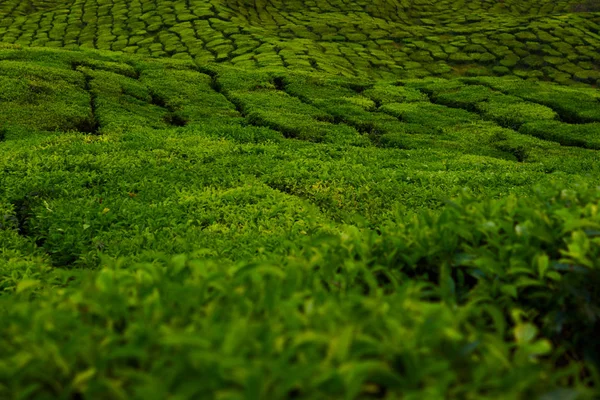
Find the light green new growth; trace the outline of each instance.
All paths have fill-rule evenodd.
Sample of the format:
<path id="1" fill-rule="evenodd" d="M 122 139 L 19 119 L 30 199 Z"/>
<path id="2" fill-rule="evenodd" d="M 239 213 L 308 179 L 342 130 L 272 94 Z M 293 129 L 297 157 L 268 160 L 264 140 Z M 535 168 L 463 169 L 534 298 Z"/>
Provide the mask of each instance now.
<path id="1" fill-rule="evenodd" d="M 0 399 L 311 399 L 597 399 L 600 381 L 600 114 L 600 3 L 595 0 L 488 1 L 372 0 L 8 0 L 0 2 Z"/>

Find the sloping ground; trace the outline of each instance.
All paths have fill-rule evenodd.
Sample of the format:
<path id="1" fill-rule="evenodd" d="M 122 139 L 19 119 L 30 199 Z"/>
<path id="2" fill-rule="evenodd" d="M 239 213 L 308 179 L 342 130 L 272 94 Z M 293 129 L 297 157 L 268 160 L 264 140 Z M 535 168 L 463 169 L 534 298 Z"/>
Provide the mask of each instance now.
<path id="1" fill-rule="evenodd" d="M 266 1 L 212 0 L 167 1 L 79 0 L 67 2 L 24 2 L 12 0 L 0 5 L 0 42 L 31 46 L 102 49 L 147 56 L 191 59 L 202 64 L 213 61 L 240 67 L 277 67 L 295 71 L 308 71 L 383 78 L 404 78 L 513 75 L 527 79 L 554 81 L 562 84 L 597 87 L 600 77 L 600 13 L 570 13 L 577 3 L 566 1 L 524 2 L 520 1 L 379 1 L 371 2 L 337 1 Z"/>
<path id="2" fill-rule="evenodd" d="M 114 53 L 30 48 L 0 47 L 0 321 L 0 398 L 218 399 L 353 398 L 594 399 L 600 380 L 596 335 L 600 327 L 600 190 L 600 96 L 597 90 L 495 77 L 375 80 L 274 69 L 251 70 L 190 60 L 148 59 Z"/>
<path id="3" fill-rule="evenodd" d="M 361 146 L 369 144 L 414 148 L 441 138 L 447 145 L 463 146 L 466 151 L 512 159 L 511 155 L 498 150 L 493 142 L 474 145 L 468 133 L 476 124 L 483 131 L 494 131 L 493 137 L 504 136 L 526 140 L 531 151 L 530 139 L 524 139 L 523 134 L 539 137 L 544 145 L 554 143 L 600 150 L 600 95 L 596 90 L 570 89 L 553 84 L 494 77 L 382 81 L 348 79 L 297 73 L 246 71 L 233 68 L 202 65 L 189 61 L 146 61 L 133 57 L 108 56 L 91 58 L 85 53 L 5 48 L 0 55 L 0 75 L 3 87 L 0 110 L 4 116 L 3 128 L 10 138 L 29 132 L 55 130 L 100 133 L 132 126 L 161 129 L 171 126 L 204 125 L 208 119 L 267 127 L 279 132 L 282 136 L 318 142 L 345 143 Z"/>
<path id="4" fill-rule="evenodd" d="M 600 12 L 596 0 L 574 1 L 284 0 L 141 1 L 107 0 L 7 0 L 0 3 L 0 399 L 446 399 L 597 399 L 600 385 L 600 187 L 600 68 Z"/>

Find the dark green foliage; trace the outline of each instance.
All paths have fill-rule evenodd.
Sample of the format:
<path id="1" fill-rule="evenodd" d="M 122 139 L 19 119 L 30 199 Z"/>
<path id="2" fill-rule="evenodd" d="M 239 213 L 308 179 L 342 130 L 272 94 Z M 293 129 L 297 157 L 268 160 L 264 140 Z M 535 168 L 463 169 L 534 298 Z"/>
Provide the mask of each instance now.
<path id="1" fill-rule="evenodd" d="M 596 0 L 586 0 L 584 1 L 575 3 L 570 6 L 570 11 L 573 12 L 596 12 L 600 11 L 600 1 Z"/>
<path id="2" fill-rule="evenodd" d="M 424 101 L 428 100 L 427 96 L 416 90 L 390 84 L 376 84 L 375 86 L 360 93 L 376 102 L 376 104 L 381 104 L 407 102 Z"/>
<path id="3" fill-rule="evenodd" d="M 414 103 L 393 103 L 387 104 L 382 107 L 382 111 L 393 115 L 406 122 L 426 126 L 436 127 L 440 130 L 444 128 L 474 122 L 480 119 L 478 115 L 464 110 L 450 108 L 427 102 L 416 102 Z"/>
<path id="4" fill-rule="evenodd" d="M 350 126 L 343 124 L 337 124 L 338 120 L 325 109 L 317 107 L 290 95 L 282 90 L 284 83 L 276 76 L 251 74 L 233 74 L 233 70 L 218 75 L 215 82 L 218 87 L 227 97 L 246 117 L 248 123 L 278 130 L 286 137 L 312 141 L 346 144 L 351 144 L 359 146 L 365 145 L 368 141 L 365 137 L 361 137 L 357 131 Z"/>
<path id="5" fill-rule="evenodd" d="M 539 190 L 534 198 L 522 201 L 510 197 L 505 200 L 479 203 L 467 197 L 452 203 L 439 215 L 421 216 L 405 226 L 407 230 L 391 240 L 384 232 L 377 240 L 381 247 L 370 245 L 377 264 L 388 270 L 397 268 L 410 276 L 415 274 L 428 281 L 437 279 L 446 301 L 461 303 L 467 299 L 506 305 L 510 308 L 516 306 L 527 314 L 529 309 L 533 311 L 547 335 L 559 342 L 569 337 L 568 351 L 574 351 L 590 361 L 598 362 L 598 350 L 594 340 L 584 338 L 599 328 L 600 314 L 598 285 L 600 276 L 597 264 L 600 248 L 598 241 L 600 192 L 597 187 L 575 191 Z M 388 259 L 391 249 L 395 249 L 396 258 Z M 511 265 L 507 270 L 499 265 Z M 395 226 L 392 236 L 399 232 Z"/>
<path id="6" fill-rule="evenodd" d="M 596 399 L 600 382 L 600 351 L 596 339 L 600 326 L 600 164 L 599 15 L 566 13 L 593 10 L 569 0 L 444 2 L 385 0 L 361 1 L 241 0 L 107 1 L 0 1 L 0 399 L 288 399 Z"/>
<path id="7" fill-rule="evenodd" d="M 521 99 L 511 96 L 505 96 L 504 95 L 491 97 L 487 102 L 480 103 L 477 108 L 481 111 L 484 118 L 490 119 L 495 121 L 502 126 L 516 130 L 524 123 L 539 120 L 552 120 L 557 118 L 557 114 L 551 109 L 545 106 L 534 103 L 522 101 Z"/>
<path id="8" fill-rule="evenodd" d="M 406 82 L 406 85 L 428 93 L 433 101 L 449 107 L 462 108 L 466 110 L 478 113 L 485 119 L 493 120 L 500 125 L 515 130 L 524 123 L 539 120 L 551 120 L 556 119 L 560 116 L 552 109 L 547 106 L 534 103 L 535 99 L 539 101 L 540 97 L 535 95 L 526 95 L 521 91 L 508 89 L 512 83 L 515 88 L 522 80 L 515 80 L 503 82 L 498 78 L 487 79 L 483 78 L 462 78 L 458 80 L 435 80 L 419 82 Z M 492 90 L 487 87 L 474 83 L 485 83 L 497 90 Z M 532 101 L 523 101 L 517 94 L 521 94 Z M 460 81 L 472 84 L 468 86 L 461 85 Z M 542 87 L 547 90 L 554 87 L 547 85 Z M 503 88 L 508 94 L 502 93 Z"/>
<path id="9" fill-rule="evenodd" d="M 271 68 L 359 77 L 390 79 L 432 76 L 440 77 L 500 75 L 505 74 L 572 85 L 598 85 L 600 73 L 595 63 L 584 64 L 598 59 L 597 22 L 592 11 L 598 8 L 597 0 L 484 1 L 476 0 L 463 7 L 452 2 L 441 3 L 422 1 L 417 4 L 399 0 L 379 0 L 371 2 L 334 1 L 294 1 L 248 2 L 223 0 L 201 1 L 176 1 L 159 4 L 118 0 L 106 4 L 92 0 L 81 0 L 76 9 L 60 2 L 33 0 L 22 6 L 18 0 L 5 0 L 0 8 L 0 41 L 3 47 L 40 46 L 59 48 L 108 50 L 148 57 L 164 57 L 202 64 L 215 62 L 245 68 Z M 544 68 L 550 65 L 547 55 L 567 61 L 559 73 Z M 113 64 L 104 67 L 123 67 Z"/>
<path id="10" fill-rule="evenodd" d="M 84 91 L 85 82 L 82 75 L 62 68 L 48 67 L 41 65 L 33 65 L 19 61 L 1 61 L 0 66 L 0 112 L 5 129 L 18 126 L 40 131 L 65 130 L 76 129 L 89 118 L 91 112 L 89 94 Z"/>
<path id="11" fill-rule="evenodd" d="M 288 77 L 281 82 L 282 89 L 306 103 L 310 104 L 319 109 L 327 111 L 335 121 L 345 123 L 353 127 L 363 134 L 379 135 L 395 131 L 402 131 L 402 126 L 396 119 L 376 110 L 378 104 L 366 95 L 361 95 L 365 90 L 369 90 L 372 84 L 356 82 L 352 84 L 342 81 L 323 82 L 317 78 L 309 78 L 302 76 Z"/>
<path id="12" fill-rule="evenodd" d="M 187 123 L 204 123 L 207 119 L 220 118 L 229 119 L 240 116 L 233 105 L 223 95 L 215 91 L 212 77 L 191 69 L 182 69 L 162 68 L 157 65 L 151 65 L 141 71 L 140 81 L 146 85 L 154 98 L 158 100 L 176 116 Z"/>
<path id="13" fill-rule="evenodd" d="M 147 126 L 153 128 L 164 128 L 168 125 L 164 122 L 167 109 L 151 103 L 151 98 L 149 90 L 138 82 L 131 78 L 111 72 L 100 70 L 94 70 L 79 66 L 78 70 L 83 73 L 88 81 L 88 89 L 94 105 L 94 116 L 103 132 L 113 129 L 121 129 L 136 126 Z"/>
<path id="14" fill-rule="evenodd" d="M 507 199 L 481 202 L 462 195 L 440 213 L 429 213 L 382 226 L 379 233 L 346 227 L 340 233 L 317 236 L 285 260 L 230 265 L 186 255 L 170 256 L 155 253 L 153 262 L 135 264 L 105 258 L 96 274 L 64 274 L 65 279 L 75 279 L 79 285 L 61 289 L 61 278 L 53 280 L 54 289 L 46 289 L 39 279 L 20 280 L 11 303 L 0 303 L 0 309 L 11 322 L 10 335 L 1 335 L 0 345 L 6 355 L 3 393 L 20 392 L 44 370 L 45 379 L 66 389 L 35 386 L 30 392 L 36 396 L 80 395 L 98 397 L 112 396 L 110 381 L 120 379 L 120 393 L 139 393 L 156 399 L 170 392 L 201 393 L 223 390 L 285 399 L 292 390 L 305 399 L 384 390 L 393 395 L 420 395 L 424 390 L 491 398 L 566 394 L 591 399 L 594 393 L 584 386 L 599 379 L 569 360 L 573 357 L 583 358 L 591 369 L 598 350 L 593 347 L 598 318 L 599 250 L 597 233 L 600 191 L 581 187 L 574 191 L 545 189 L 529 200 Z M 553 370 L 546 361 L 552 352 L 569 366 Z M 60 345 L 61 358 L 39 356 Z M 225 374 L 232 367 L 249 375 Z M 191 380 L 184 388 L 178 380 L 187 376 Z M 22 368 L 21 358 L 30 359 L 29 368 Z M 329 380 L 315 380 L 326 370 Z M 260 384 L 267 377 L 271 385 Z"/>
<path id="15" fill-rule="evenodd" d="M 519 130 L 519 132 L 541 138 L 547 140 L 555 141 L 563 145 L 570 146 L 578 146 L 593 149 L 600 149 L 600 123 L 579 124 L 575 125 L 554 121 L 538 121 L 524 124 Z"/>
<path id="16" fill-rule="evenodd" d="M 478 85 L 470 85 L 468 86 L 463 86 L 455 90 L 436 93 L 433 97 L 437 103 L 445 105 L 450 107 L 461 108 L 471 111 L 477 111 L 477 104 L 488 100 L 496 94 L 495 92 L 484 86 Z"/>
<path id="17" fill-rule="evenodd" d="M 506 94 L 519 97 L 523 99 L 541 104 L 551 108 L 557 113 L 564 122 L 575 123 L 600 122 L 600 95 L 597 90 L 591 89 L 579 89 L 575 90 L 571 88 L 545 84 L 536 82 L 524 81 L 520 79 L 508 79 L 486 78 L 465 78 L 460 80 L 470 84 L 481 84 L 486 85 L 495 90 Z"/>

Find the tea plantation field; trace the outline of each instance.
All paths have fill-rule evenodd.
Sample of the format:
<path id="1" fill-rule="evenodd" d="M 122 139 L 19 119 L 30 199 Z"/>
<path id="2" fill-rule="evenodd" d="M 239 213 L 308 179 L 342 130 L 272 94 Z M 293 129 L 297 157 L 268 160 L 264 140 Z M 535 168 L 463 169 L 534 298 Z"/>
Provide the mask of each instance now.
<path id="1" fill-rule="evenodd" d="M 508 399 L 575 400 L 600 398 L 600 7 L 600 1 L 524 0 L 312 0 L 8 0 L 0 2 L 0 399 L 404 399 Z"/>

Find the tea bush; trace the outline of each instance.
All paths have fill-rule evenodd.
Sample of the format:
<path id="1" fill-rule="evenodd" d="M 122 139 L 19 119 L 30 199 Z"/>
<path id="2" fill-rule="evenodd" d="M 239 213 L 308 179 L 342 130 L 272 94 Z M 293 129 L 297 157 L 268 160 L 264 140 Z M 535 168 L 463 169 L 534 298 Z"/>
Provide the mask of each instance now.
<path id="1" fill-rule="evenodd" d="M 97 273 L 79 276 L 79 286 L 47 288 L 37 279 L 20 280 L 10 303 L 1 302 L 3 315 L 12 324 L 2 327 L 3 370 L 3 393 L 25 392 L 38 396 L 164 397 L 169 392 L 191 397 L 204 393 L 226 393 L 230 396 L 322 398 L 332 396 L 368 397 L 377 395 L 418 397 L 422 395 L 497 398 L 518 398 L 525 394 L 535 396 L 575 396 L 588 399 L 594 394 L 584 385 L 598 379 L 596 370 L 582 380 L 580 367 L 568 360 L 570 352 L 591 362 L 598 353 L 593 338 L 598 325 L 598 240 L 600 189 L 581 187 L 575 191 L 540 191 L 536 197 L 524 201 L 512 196 L 501 200 L 479 202 L 464 195 L 438 214 L 427 213 L 383 226 L 380 233 L 345 226 L 340 233 L 317 237 L 306 247 L 279 261 L 227 264 L 186 256 L 155 255 L 152 263 L 135 264 L 104 258 Z M 552 368 L 546 360 L 564 358 L 564 367 Z"/>
<path id="2" fill-rule="evenodd" d="M 600 120 L 598 15 L 568 0 L 455 2 L 246 0 L 132 1 L 81 0 L 77 3 L 0 1 L 0 399 L 288 399 L 445 399 L 597 399 L 599 391 L 600 272 Z"/>

